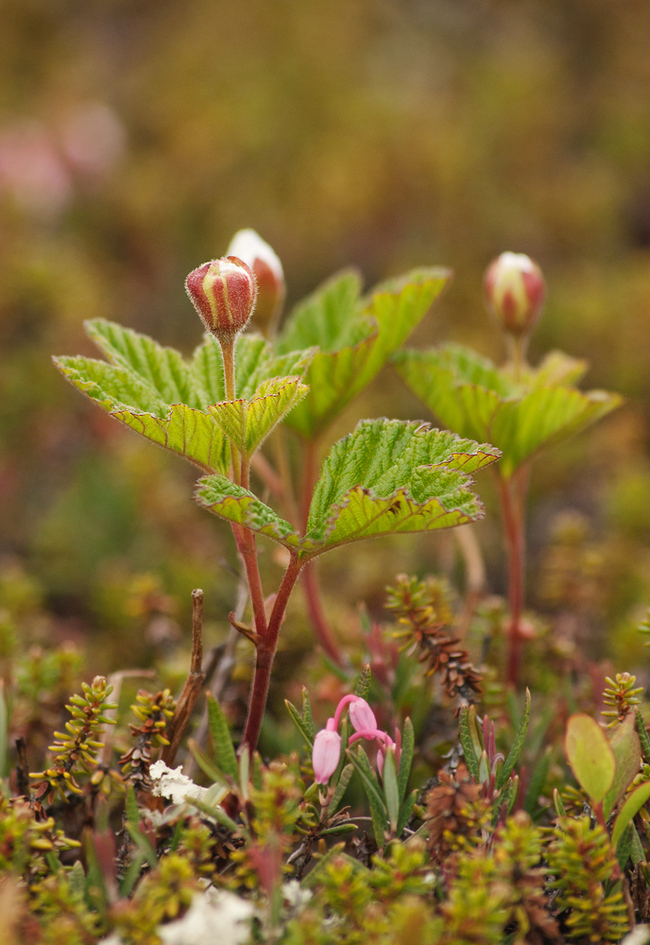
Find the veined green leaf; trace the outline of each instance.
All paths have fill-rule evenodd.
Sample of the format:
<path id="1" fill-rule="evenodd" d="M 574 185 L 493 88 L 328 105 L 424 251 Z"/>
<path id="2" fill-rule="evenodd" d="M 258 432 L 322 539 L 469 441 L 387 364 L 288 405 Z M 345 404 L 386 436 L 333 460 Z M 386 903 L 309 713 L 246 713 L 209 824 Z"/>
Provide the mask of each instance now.
<path id="1" fill-rule="evenodd" d="M 278 351 L 283 352 L 317 345 L 323 352 L 332 353 L 347 345 L 353 345 L 368 333 L 369 325 L 361 323 L 358 318 L 359 301 L 362 285 L 361 275 L 356 270 L 346 270 L 333 276 L 315 291 L 297 305 L 283 326 L 277 345 Z"/>
<path id="2" fill-rule="evenodd" d="M 167 405 L 143 382 L 125 368 L 92 359 L 79 357 L 55 359 L 56 365 L 73 384 L 117 420 L 153 442 L 192 461 L 204 471 L 227 471 L 229 464 L 229 447 L 220 428 L 213 418 L 201 411 L 183 404 Z"/>
<path id="3" fill-rule="evenodd" d="M 234 485 L 222 476 L 206 477 L 199 482 L 196 498 L 199 503 L 221 517 L 249 527 L 299 552 L 301 558 L 306 560 L 339 545 L 364 538 L 403 532 L 424 531 L 473 521 L 482 516 L 483 506 L 470 488 L 471 481 L 467 474 L 494 462 L 498 457 L 498 450 L 419 423 L 383 420 L 361 421 L 354 432 L 335 444 L 325 462 L 313 496 L 306 535 L 300 539 L 291 525 L 249 492 Z"/>
<path id="4" fill-rule="evenodd" d="M 245 526 L 291 548 L 298 549 L 300 540 L 292 525 L 283 519 L 268 506 L 250 492 L 235 484 L 222 475 L 211 475 L 199 480 L 195 494 L 195 499 L 200 505 L 222 518 Z"/>
<path id="5" fill-rule="evenodd" d="M 232 436 L 250 455 L 272 429 L 307 391 L 301 379 L 313 355 L 313 350 L 291 351 L 276 357 L 270 344 L 258 335 L 245 335 L 239 341 L 237 351 L 237 386 L 244 400 L 233 405 L 221 405 L 224 395 L 222 358 L 218 343 L 208 334 L 188 364 L 175 349 L 162 347 L 148 337 L 114 323 L 99 319 L 86 323 L 87 332 L 108 358 L 110 363 L 83 357 L 55 359 L 55 364 L 74 385 L 119 421 L 154 442 L 192 461 L 204 471 L 226 472 L 229 467 L 230 448 L 222 430 L 237 434 L 237 411 L 241 414 L 239 435 Z M 220 424 L 206 410 L 214 404 L 221 406 Z"/>
<path id="6" fill-rule="evenodd" d="M 521 384 L 516 384 L 505 370 L 499 370 L 488 360 L 461 346 L 449 345 L 439 349 L 397 352 L 393 358 L 396 369 L 412 390 L 445 425 L 464 436 L 491 442 L 502 451 L 503 457 L 499 468 L 502 475 L 509 476 L 538 450 L 561 440 L 593 423 L 620 404 L 620 396 L 602 391 L 582 392 L 569 385 L 582 373 L 583 365 L 557 353 L 542 364 L 538 372 L 528 372 Z"/>
<path id="7" fill-rule="evenodd" d="M 330 817 L 335 813 L 343 799 L 346 790 L 354 772 L 354 767 L 351 762 L 343 767 L 337 784 L 328 808 L 328 813 Z"/>
<path id="8" fill-rule="evenodd" d="M 558 350 L 553 350 L 545 355 L 541 362 L 531 373 L 530 382 L 532 386 L 543 386 L 562 385 L 571 386 L 579 382 L 588 369 L 588 363 L 583 359 L 577 359 Z"/>
<path id="9" fill-rule="evenodd" d="M 480 754 L 477 753 L 470 728 L 470 723 L 476 731 L 475 719 L 470 717 L 470 711 L 473 707 L 462 706 L 460 711 L 459 728 L 459 737 L 463 750 L 463 754 L 468 771 L 475 781 L 479 781 L 479 760 Z M 478 734 L 476 734 L 476 740 L 478 743 Z"/>
<path id="10" fill-rule="evenodd" d="M 236 390 L 239 397 L 246 399 L 253 396 L 260 384 L 271 378 L 289 375 L 303 376 L 316 349 L 289 351 L 278 356 L 274 354 L 272 347 L 260 334 L 248 333 L 238 338 L 236 350 Z M 206 334 L 201 345 L 195 350 L 189 370 L 193 385 L 197 391 L 202 407 L 222 402 L 225 397 L 222 354 L 219 344 L 210 334 Z"/>
<path id="11" fill-rule="evenodd" d="M 445 269 L 416 270 L 401 279 L 382 285 L 365 300 L 359 300 L 360 280 L 355 273 L 345 273 L 331 280 L 298 307 L 290 318 L 278 343 L 281 352 L 293 347 L 318 344 L 320 349 L 315 355 L 305 378 L 311 390 L 286 423 L 306 438 L 315 438 L 360 390 L 372 380 L 394 350 L 401 345 L 424 315 L 447 282 L 450 275 Z"/>
<path id="12" fill-rule="evenodd" d="M 498 791 L 502 788 L 513 769 L 517 761 L 527 737 L 531 706 L 531 698 L 530 691 L 526 689 L 524 713 L 510 750 L 500 770 L 497 775 L 495 785 Z"/>
<path id="13" fill-rule="evenodd" d="M 163 347 L 149 337 L 115 323 L 102 319 L 85 322 L 86 333 L 107 356 L 110 362 L 124 368 L 150 386 L 166 404 L 183 403 L 198 409 L 201 405 L 192 381 L 189 367 L 179 352 L 173 348 Z"/>
<path id="14" fill-rule="evenodd" d="M 315 488 L 310 510 L 306 536 L 301 543 L 303 554 L 314 555 L 344 543 L 370 537 L 400 532 L 422 531 L 474 521 L 482 515 L 482 504 L 468 486 L 471 481 L 466 474 L 494 462 L 498 457 L 497 450 L 418 423 L 380 419 L 360 422 L 354 432 L 334 444 L 322 467 L 321 476 Z"/>
<path id="15" fill-rule="evenodd" d="M 288 377 L 273 377 L 263 382 L 250 400 L 239 400 L 222 402 L 208 407 L 208 411 L 228 438 L 233 441 L 241 452 L 250 457 L 272 430 L 307 392 L 308 388 L 297 375 Z"/>
<path id="16" fill-rule="evenodd" d="M 305 740 L 309 749 L 313 748 L 314 733 L 310 732 L 308 724 L 305 721 L 296 707 L 289 700 L 285 699 L 285 705 L 290 716 L 296 727 Z"/>
<path id="17" fill-rule="evenodd" d="M 209 728 L 213 744 L 217 766 L 227 775 L 236 780 L 238 776 L 238 762 L 227 722 L 219 703 L 212 695 L 208 693 L 207 702 Z"/>

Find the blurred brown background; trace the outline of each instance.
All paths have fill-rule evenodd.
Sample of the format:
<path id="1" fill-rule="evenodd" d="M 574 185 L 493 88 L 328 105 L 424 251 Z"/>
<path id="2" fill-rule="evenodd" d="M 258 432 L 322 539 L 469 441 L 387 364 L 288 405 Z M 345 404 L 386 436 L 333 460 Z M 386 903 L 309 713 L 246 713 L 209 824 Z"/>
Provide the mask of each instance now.
<path id="1" fill-rule="evenodd" d="M 574 583 L 549 598 L 542 577 L 531 581 L 531 603 L 552 608 L 571 603 L 598 609 L 614 643 L 650 602 L 650 466 L 647 452 L 650 338 L 650 5 L 640 0 L 318 0 L 181 0 L 0 0 L 0 614 L 37 640 L 92 637 L 113 662 L 133 662 L 188 627 L 190 588 L 203 585 L 218 637 L 233 596 L 233 557 L 226 530 L 191 504 L 192 469 L 119 428 L 65 384 L 50 363 L 51 354 L 93 353 L 81 329 L 84 318 L 106 316 L 190 352 L 200 339 L 200 326 L 182 290 L 189 269 L 224 252 L 235 230 L 252 225 L 274 247 L 286 267 L 289 307 L 339 267 L 357 264 L 369 284 L 421 264 L 443 264 L 456 270 L 454 284 L 418 333 L 417 344 L 453 338 L 500 358 L 500 342 L 483 312 L 480 275 L 491 258 L 506 249 L 531 254 L 545 271 L 550 291 L 546 313 L 531 347 L 533 361 L 551 346 L 591 360 L 590 385 L 620 389 L 630 402 L 609 421 L 539 463 L 533 479 L 532 562 L 546 575 L 559 514 L 579 523 Z M 351 609 L 359 596 L 375 594 L 403 566 L 426 571 L 430 540 L 397 546 L 402 562 L 376 544 L 345 560 L 344 583 L 334 561 L 323 576 L 346 588 Z M 416 416 L 419 409 L 396 380 L 385 375 L 364 400 L 346 413 L 346 429 L 362 414 Z M 487 550 L 499 592 L 501 549 Z M 498 530 L 486 526 L 484 540 L 498 546 Z"/>

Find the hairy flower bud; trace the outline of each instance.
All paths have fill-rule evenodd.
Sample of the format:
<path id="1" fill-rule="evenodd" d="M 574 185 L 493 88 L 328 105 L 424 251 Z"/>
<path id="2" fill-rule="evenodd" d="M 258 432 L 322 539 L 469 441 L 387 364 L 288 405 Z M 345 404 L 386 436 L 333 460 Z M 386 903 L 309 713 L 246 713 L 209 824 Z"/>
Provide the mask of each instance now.
<path id="1" fill-rule="evenodd" d="M 545 296 L 545 285 L 541 270 L 527 255 L 504 252 L 488 266 L 484 278 L 484 286 L 488 308 L 495 314 L 506 331 L 517 337 L 528 335 L 533 329 L 540 316 Z"/>
<path id="2" fill-rule="evenodd" d="M 255 322 L 266 336 L 271 334 L 281 310 L 285 294 L 285 280 L 281 262 L 274 250 L 252 229 L 243 229 L 234 235 L 227 252 L 241 259 L 250 267 L 256 278 L 258 291 L 254 317 Z"/>
<path id="3" fill-rule="evenodd" d="M 318 732 L 315 736 L 312 753 L 312 761 L 316 782 L 320 784 L 325 784 L 336 770 L 340 759 L 341 749 L 341 738 L 337 731 L 328 727 Z"/>
<path id="4" fill-rule="evenodd" d="M 228 256 L 204 264 L 190 273 L 186 280 L 186 289 L 190 298 L 206 327 L 219 341 L 230 342 L 246 327 L 255 305 L 257 290 L 254 274 L 244 261 L 235 256 Z"/>

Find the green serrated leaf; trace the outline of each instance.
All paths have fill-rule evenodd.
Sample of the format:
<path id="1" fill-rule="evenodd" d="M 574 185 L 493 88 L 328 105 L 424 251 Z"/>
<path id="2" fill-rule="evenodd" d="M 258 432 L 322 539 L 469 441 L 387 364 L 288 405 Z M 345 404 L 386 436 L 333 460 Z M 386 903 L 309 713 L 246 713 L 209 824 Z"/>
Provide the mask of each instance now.
<path id="1" fill-rule="evenodd" d="M 236 781 L 238 776 L 238 762 L 227 721 L 219 703 L 212 695 L 208 693 L 207 698 L 208 720 L 217 766 L 228 776 Z"/>
<path id="2" fill-rule="evenodd" d="M 300 306 L 289 319 L 279 342 L 279 350 L 287 350 L 288 346 L 300 347 L 310 344 L 319 344 L 320 350 L 315 356 L 305 378 L 311 391 L 288 419 L 287 424 L 309 440 L 318 436 L 351 399 L 371 381 L 394 350 L 401 345 L 424 315 L 449 278 L 448 271 L 438 269 L 420 270 L 380 287 L 366 300 L 359 300 L 360 280 L 355 273 L 345 273 L 331 280 Z"/>
<path id="3" fill-rule="evenodd" d="M 208 407 L 209 413 L 216 421 L 223 432 L 247 458 L 251 456 L 272 430 L 307 392 L 308 388 L 297 375 L 292 377 L 274 377 L 263 382 L 250 400 L 239 400 L 222 402 Z"/>
<path id="4" fill-rule="evenodd" d="M 631 859 L 634 866 L 641 862 L 645 862 L 645 852 L 640 840 L 638 832 L 634 824 L 632 823 L 631 828 L 632 836 L 632 840 L 630 854 Z"/>
<path id="5" fill-rule="evenodd" d="M 305 727 L 311 739 L 313 740 L 315 736 L 315 727 L 309 694 L 307 688 L 303 686 L 302 691 L 302 707 L 303 711 L 302 718 Z"/>
<path id="6" fill-rule="evenodd" d="M 280 352 L 316 346 L 325 353 L 332 353 L 346 346 L 355 344 L 368 330 L 369 326 L 364 324 L 360 332 L 357 316 L 362 283 L 360 274 L 353 270 L 347 270 L 333 276 L 308 297 L 299 303 L 286 320 L 276 346 Z"/>
<path id="7" fill-rule="evenodd" d="M 507 757 L 495 780 L 495 784 L 497 791 L 502 788 L 513 769 L 520 754 L 527 737 L 528 727 L 530 718 L 531 700 L 530 690 L 526 689 L 524 714 Z"/>
<path id="8" fill-rule="evenodd" d="M 404 722 L 402 733 L 402 741 L 398 777 L 399 797 L 401 803 L 405 796 L 412 764 L 415 743 L 413 726 L 409 717 L 407 717 Z"/>
<path id="9" fill-rule="evenodd" d="M 459 736 L 465 761 L 469 774 L 473 777 L 475 781 L 479 782 L 479 764 L 478 759 L 475 753 L 469 726 L 468 708 L 464 706 L 460 710 L 459 729 Z"/>
<path id="10" fill-rule="evenodd" d="M 95 320 L 86 324 L 89 335 L 108 357 L 110 363 L 84 357 L 55 359 L 55 363 L 68 380 L 116 419 L 148 439 L 190 460 L 205 472 L 227 473 L 230 465 L 230 450 L 222 428 L 206 410 L 224 400 L 223 365 L 219 344 L 210 336 L 206 336 L 189 363 L 174 349 L 162 347 L 146 336 L 104 320 Z M 237 344 L 236 382 L 239 395 L 247 402 L 243 446 L 249 456 L 306 391 L 301 379 L 315 351 L 290 351 L 276 357 L 269 342 L 257 335 L 244 335 Z"/>
<path id="11" fill-rule="evenodd" d="M 593 804 L 599 804 L 604 798 L 614 781 L 616 764 L 613 750 L 603 731 L 596 721 L 585 713 L 577 713 L 568 719 L 565 739 L 565 752 L 576 779 L 588 796 Z"/>
<path id="12" fill-rule="evenodd" d="M 402 532 L 423 531 L 465 523 L 480 518 L 483 512 L 481 503 L 469 487 L 470 481 L 466 474 L 494 462 L 499 452 L 487 444 L 480 445 L 419 423 L 381 419 L 360 422 L 354 432 L 334 444 L 322 467 L 321 476 L 315 488 L 310 509 L 306 535 L 301 542 L 302 555 L 312 556 L 345 543 L 371 537 Z"/>
<path id="13" fill-rule="evenodd" d="M 396 369 L 412 390 L 446 426 L 463 436 L 490 441 L 504 454 L 498 471 L 504 476 L 509 476 L 538 450 L 551 445 L 586 427 L 611 411 L 621 403 L 620 396 L 602 391 L 580 392 L 570 385 L 582 369 L 576 362 L 562 363 L 558 353 L 552 363 L 542 363 L 540 379 L 531 371 L 522 384 L 516 384 L 506 371 L 497 369 L 490 361 L 459 345 L 448 345 L 427 351 L 399 351 L 393 358 Z M 563 383 L 551 382 L 559 376 Z"/>
<path id="14" fill-rule="evenodd" d="M 188 459 L 204 471 L 226 472 L 230 463 L 228 446 L 221 429 L 211 416 L 184 404 L 166 405 L 142 382 L 124 368 L 85 358 L 60 358 L 54 362 L 71 383 L 120 422 L 151 441 Z"/>
<path id="15" fill-rule="evenodd" d="M 342 801 L 346 790 L 354 772 L 354 765 L 351 763 L 344 766 L 339 777 L 338 781 L 328 808 L 328 812 L 329 816 L 335 813 Z"/>
<path id="16" fill-rule="evenodd" d="M 482 504 L 470 488 L 471 481 L 466 474 L 494 462 L 499 452 L 488 445 L 481 445 L 419 423 L 401 421 L 375 420 L 360 422 L 355 431 L 334 445 L 324 464 L 311 504 L 307 534 L 301 539 L 292 526 L 252 494 L 219 475 L 200 479 L 195 496 L 199 504 L 223 518 L 248 527 L 277 541 L 298 552 L 303 561 L 343 544 L 366 538 L 402 532 L 423 531 L 474 521 L 483 514 Z"/>
<path id="17" fill-rule="evenodd" d="M 354 695 L 364 699 L 367 699 L 372 678 L 372 672 L 369 664 L 366 664 L 359 676 L 354 691 Z"/>
<path id="18" fill-rule="evenodd" d="M 189 366 L 178 351 L 172 348 L 161 346 L 151 338 L 115 323 L 100 319 L 85 322 L 86 333 L 102 350 L 111 362 L 126 369 L 151 387 L 165 404 L 183 403 L 198 408 L 202 405 L 192 382 Z"/>
<path id="19" fill-rule="evenodd" d="M 67 877 L 70 884 L 70 888 L 74 898 L 82 902 L 86 889 L 86 877 L 83 865 L 78 859 L 67 872 Z"/>
<path id="20" fill-rule="evenodd" d="M 635 712 L 635 719 L 636 729 L 639 739 L 644 761 L 650 764 L 650 738 L 646 729 L 643 717 L 637 708 Z"/>
<path id="21" fill-rule="evenodd" d="M 310 733 L 308 728 L 298 710 L 290 701 L 285 699 L 285 706 L 294 724 L 304 739 L 310 751 L 313 747 L 314 735 Z"/>
<path id="22" fill-rule="evenodd" d="M 195 493 L 195 498 L 198 504 L 222 518 L 243 525 L 295 550 L 299 547 L 300 541 L 292 525 L 283 519 L 268 506 L 250 492 L 233 483 L 224 476 L 214 475 L 199 479 Z"/>
<path id="23" fill-rule="evenodd" d="M 360 776 L 369 803 L 376 841 L 380 849 L 384 846 L 388 816 L 384 796 L 368 758 L 362 747 L 358 746 L 356 750 L 348 750 L 348 756 Z"/>
<path id="24" fill-rule="evenodd" d="M 615 849 L 616 859 L 621 870 L 624 869 L 630 856 L 632 849 L 634 824 L 630 822 L 623 831 Z"/>

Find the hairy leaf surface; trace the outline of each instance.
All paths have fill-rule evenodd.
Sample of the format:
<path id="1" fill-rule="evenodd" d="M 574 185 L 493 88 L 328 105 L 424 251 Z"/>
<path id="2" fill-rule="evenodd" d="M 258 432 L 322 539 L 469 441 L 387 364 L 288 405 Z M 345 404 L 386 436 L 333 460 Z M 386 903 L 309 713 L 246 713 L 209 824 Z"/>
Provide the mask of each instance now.
<path id="1" fill-rule="evenodd" d="M 303 384 L 300 377 L 275 377 L 263 382 L 250 400 L 226 401 L 207 408 L 228 438 L 232 440 L 241 452 L 249 458 L 270 432 L 308 391 L 307 385 Z"/>
<path id="2" fill-rule="evenodd" d="M 232 437 L 249 456 L 278 421 L 282 419 L 307 390 L 301 379 L 313 354 L 313 350 L 288 352 L 276 357 L 270 344 L 259 335 L 244 335 L 237 346 L 237 383 L 243 399 L 231 405 L 221 403 L 224 394 L 222 357 L 217 342 L 207 334 L 190 362 L 186 362 L 178 351 L 161 346 L 146 336 L 103 319 L 86 323 L 87 332 L 108 358 L 108 362 L 82 357 L 55 359 L 56 365 L 75 386 L 119 421 L 148 439 L 188 459 L 205 471 L 226 472 L 229 467 L 230 448 L 225 434 L 236 433 L 236 417 L 241 414 L 240 430 Z M 223 408 L 217 419 L 209 411 L 215 405 Z M 299 376 L 283 377 L 288 373 Z"/>
<path id="3" fill-rule="evenodd" d="M 318 344 L 320 349 L 315 355 L 305 378 L 311 391 L 286 422 L 307 439 L 318 436 L 355 395 L 371 381 L 395 349 L 404 342 L 448 282 L 450 273 L 441 269 L 416 270 L 403 278 L 380 285 L 367 299 L 360 299 L 360 280 L 357 274 L 347 272 L 333 278 L 298 307 L 292 314 L 278 342 L 278 351 L 283 352 L 290 348 Z"/>
<path id="4" fill-rule="evenodd" d="M 561 440 L 593 423 L 620 404 L 621 398 L 617 395 L 602 391 L 581 392 L 571 385 L 583 372 L 585 364 L 557 353 L 550 355 L 536 372 L 527 372 L 521 384 L 516 384 L 506 371 L 497 369 L 490 361 L 459 345 L 450 345 L 426 351 L 409 350 L 396 353 L 393 358 L 396 369 L 412 390 L 444 424 L 461 435 L 491 442 L 502 451 L 501 474 L 509 476 L 538 450 Z"/>
<path id="5" fill-rule="evenodd" d="M 493 462 L 499 457 L 497 450 L 421 424 L 402 421 L 375 420 L 361 422 L 353 432 L 335 444 L 325 462 L 313 496 L 306 534 L 300 538 L 290 525 L 250 493 L 235 487 L 222 477 L 212 476 L 200 481 L 196 501 L 222 517 L 245 525 L 292 548 L 305 560 L 340 545 L 365 538 L 404 532 L 424 531 L 474 521 L 484 513 L 480 501 L 472 491 L 468 474 Z"/>

